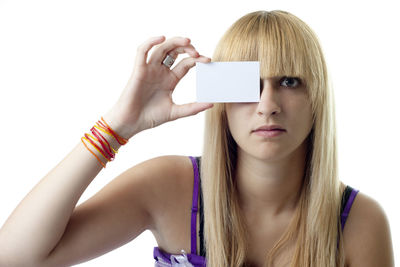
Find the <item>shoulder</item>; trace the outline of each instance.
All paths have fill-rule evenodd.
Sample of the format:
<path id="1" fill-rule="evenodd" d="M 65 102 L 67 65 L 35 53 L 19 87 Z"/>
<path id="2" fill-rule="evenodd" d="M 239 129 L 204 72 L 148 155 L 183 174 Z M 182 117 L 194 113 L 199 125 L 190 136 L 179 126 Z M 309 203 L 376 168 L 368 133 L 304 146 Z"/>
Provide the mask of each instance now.
<path id="1" fill-rule="evenodd" d="M 188 176 L 193 175 L 193 168 L 191 160 L 189 156 L 175 155 L 166 155 L 153 158 L 142 162 L 132 168 L 132 172 L 139 172 L 141 177 L 147 181 L 148 187 L 155 191 L 152 193 L 160 193 L 170 191 L 174 191 L 174 189 L 181 189 L 181 186 L 187 186 Z"/>
<path id="2" fill-rule="evenodd" d="M 147 186 L 152 188 L 154 191 L 159 189 L 164 191 L 175 188 L 183 183 L 183 179 L 186 178 L 188 173 L 193 172 L 192 164 L 190 159 L 188 156 L 174 155 L 166 155 L 149 159 L 138 164 L 134 166 L 126 172 L 133 176 L 138 176 L 142 178 L 143 182 L 143 186 Z M 158 191 L 155 192 L 159 193 Z"/>
<path id="3" fill-rule="evenodd" d="M 190 224 L 190 220 L 193 194 L 194 176 L 194 172 L 191 159 L 187 156 L 161 156 L 141 163 L 142 172 L 150 172 L 147 180 L 142 183 L 144 188 L 143 201 L 145 208 L 151 219 L 148 229 L 152 232 L 159 246 L 167 251 L 174 251 L 179 252 L 182 247 L 190 250 Z"/>
<path id="4" fill-rule="evenodd" d="M 147 165 L 145 168 L 151 171 L 154 170 L 154 172 L 152 175 L 152 182 L 159 186 L 158 187 L 163 190 L 169 189 L 171 190 L 174 188 L 179 189 L 186 186 L 188 181 L 193 181 L 193 172 L 193 167 L 192 162 L 189 156 L 175 155 L 167 155 L 154 158 L 142 163 L 143 166 Z"/>
<path id="5" fill-rule="evenodd" d="M 164 213 L 164 215 L 170 215 L 169 209 L 178 207 L 176 205 L 190 201 L 187 205 L 191 205 L 192 190 L 194 181 L 193 165 L 189 156 L 175 155 L 168 155 L 156 157 L 145 161 L 132 168 L 137 172 L 141 172 L 138 176 L 142 177 L 141 187 L 147 193 L 143 195 L 146 208 L 153 218 L 155 225 Z"/>
<path id="6" fill-rule="evenodd" d="M 393 253 L 389 223 L 383 208 L 377 201 L 363 193 L 359 192 L 356 197 L 351 208 L 348 218 L 343 231 L 343 236 L 347 266 L 351 267 L 394 266 Z"/>

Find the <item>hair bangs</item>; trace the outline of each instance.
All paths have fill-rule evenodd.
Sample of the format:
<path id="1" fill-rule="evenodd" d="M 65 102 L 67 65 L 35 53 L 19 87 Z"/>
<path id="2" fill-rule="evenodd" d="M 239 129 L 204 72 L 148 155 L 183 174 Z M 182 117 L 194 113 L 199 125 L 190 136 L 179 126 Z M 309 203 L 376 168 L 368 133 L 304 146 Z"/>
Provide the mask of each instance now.
<path id="1" fill-rule="evenodd" d="M 315 85 L 319 83 L 314 76 L 312 70 L 318 69 L 319 63 L 315 62 L 319 56 L 319 53 L 315 53 L 318 49 L 313 45 L 309 30 L 300 26 L 299 19 L 283 11 L 273 11 L 269 12 L 261 11 L 257 11 L 249 14 L 243 17 L 231 26 L 221 39 L 217 46 L 213 56 L 213 62 L 234 61 L 260 61 L 260 78 L 264 79 L 283 76 L 300 78 L 304 85 Z"/>

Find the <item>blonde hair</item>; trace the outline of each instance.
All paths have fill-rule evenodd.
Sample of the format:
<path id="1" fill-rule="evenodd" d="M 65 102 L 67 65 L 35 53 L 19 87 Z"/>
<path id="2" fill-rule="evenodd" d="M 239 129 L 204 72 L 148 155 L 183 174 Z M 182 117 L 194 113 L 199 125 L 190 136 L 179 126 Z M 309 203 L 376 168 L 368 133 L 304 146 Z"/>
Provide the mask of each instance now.
<path id="1" fill-rule="evenodd" d="M 344 266 L 344 256 L 339 219 L 341 195 L 340 182 L 337 176 L 337 158 L 334 96 L 328 84 L 328 75 L 325 61 L 318 39 L 312 30 L 301 20 L 288 12 L 280 11 L 258 11 L 247 14 L 234 23 L 222 37 L 215 50 L 212 61 L 259 61 L 261 78 L 280 76 L 300 77 L 306 85 L 308 96 L 312 106 L 313 126 L 308 138 L 308 150 L 305 165 L 304 181 L 296 213 L 287 230 L 268 254 L 266 250 L 265 266 L 271 266 L 275 256 L 286 248 L 290 240 L 296 241 L 290 266 L 322 266 L 327 267 Z M 237 158 L 237 145 L 229 130 L 224 103 L 216 103 L 213 108 L 206 111 L 204 142 L 201 168 L 202 186 L 204 198 L 204 228 L 207 265 L 213 267 L 228 266 L 232 267 L 245 266 L 247 247 L 247 232 L 239 205 L 236 184 L 234 177 Z"/>

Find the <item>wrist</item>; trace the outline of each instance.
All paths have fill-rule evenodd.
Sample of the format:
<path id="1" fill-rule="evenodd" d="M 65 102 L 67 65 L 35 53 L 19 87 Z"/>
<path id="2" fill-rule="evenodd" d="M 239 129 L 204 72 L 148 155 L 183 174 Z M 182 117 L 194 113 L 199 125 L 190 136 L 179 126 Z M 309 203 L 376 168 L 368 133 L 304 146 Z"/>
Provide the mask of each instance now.
<path id="1" fill-rule="evenodd" d="M 128 141 L 128 139 L 124 138 L 117 133 L 115 129 L 114 129 L 108 124 L 103 117 L 90 129 L 90 133 L 85 133 L 81 139 L 86 148 L 87 148 L 105 169 L 107 162 L 113 161 L 118 150 L 120 146 L 125 145 Z"/>
<path id="2" fill-rule="evenodd" d="M 134 127 L 129 127 L 125 124 L 121 122 L 119 117 L 113 109 L 112 109 L 103 116 L 103 118 L 108 125 L 112 128 L 114 132 L 124 139 L 128 140 L 138 132 L 136 131 L 135 131 Z"/>

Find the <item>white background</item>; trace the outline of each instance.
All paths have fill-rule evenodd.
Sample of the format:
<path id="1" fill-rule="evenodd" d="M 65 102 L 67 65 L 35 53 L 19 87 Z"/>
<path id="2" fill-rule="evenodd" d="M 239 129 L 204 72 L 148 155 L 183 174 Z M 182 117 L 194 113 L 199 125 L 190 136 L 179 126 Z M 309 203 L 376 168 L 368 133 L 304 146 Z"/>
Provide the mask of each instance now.
<path id="1" fill-rule="evenodd" d="M 398 35 L 399 15 L 393 1 L 381 0 L 371 4 L 367 1 L 254 1 L 84 1 L 71 0 L 66 1 L 0 1 L 0 137 L 1 143 L 0 164 L 0 226 L 29 190 L 79 142 L 81 137 L 111 106 L 118 98 L 132 70 L 137 46 L 150 37 L 160 35 L 189 37 L 200 53 L 211 57 L 217 42 L 228 27 L 240 17 L 252 11 L 280 9 L 292 12 L 311 26 L 320 38 L 325 54 L 335 92 L 340 172 L 341 180 L 377 200 L 385 210 L 391 226 L 396 262 L 400 261 L 400 217 L 398 212 L 399 194 L 399 172 L 400 130 L 398 117 L 400 113 L 399 96 L 399 43 Z M 200 155 L 203 141 L 203 113 L 192 117 L 170 122 L 135 136 L 126 147 L 121 148 L 117 160 L 107 166 L 90 185 L 83 195 L 79 203 L 87 199 L 124 170 L 147 159 L 166 154 Z M 152 252 L 156 242 L 151 233 L 147 231 L 129 244 L 80 266 L 153 266 Z M 173 98 L 179 104 L 195 101 L 195 72 L 193 68 L 176 88 Z"/>

